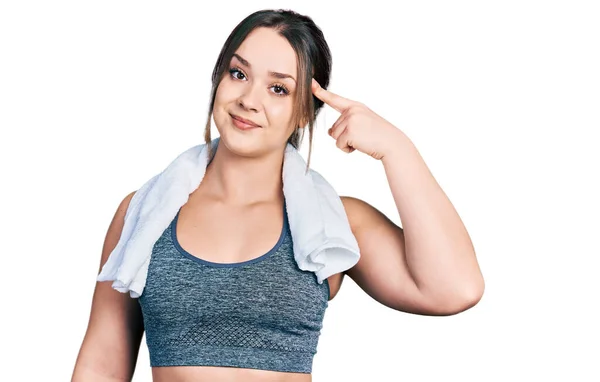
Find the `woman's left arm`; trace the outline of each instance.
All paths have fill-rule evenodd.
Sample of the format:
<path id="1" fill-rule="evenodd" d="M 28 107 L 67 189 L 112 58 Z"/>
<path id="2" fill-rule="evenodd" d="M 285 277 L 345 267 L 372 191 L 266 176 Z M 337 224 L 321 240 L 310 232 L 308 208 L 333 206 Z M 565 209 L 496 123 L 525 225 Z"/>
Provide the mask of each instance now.
<path id="1" fill-rule="evenodd" d="M 312 93 L 341 113 L 340 117 L 328 132 L 336 141 L 337 147 L 346 152 L 358 150 L 382 162 L 386 175 L 403 227 L 399 227 L 369 204 L 355 198 L 341 197 L 361 252 L 361 258 L 355 266 L 346 272 L 360 287 L 377 300 L 397 310 L 429 315 L 446 315 L 459 313 L 473 306 L 480 300 L 484 290 L 484 282 L 470 237 L 456 210 L 431 173 L 412 141 L 400 130 L 359 102 L 352 101 L 323 89 L 314 81 Z"/>

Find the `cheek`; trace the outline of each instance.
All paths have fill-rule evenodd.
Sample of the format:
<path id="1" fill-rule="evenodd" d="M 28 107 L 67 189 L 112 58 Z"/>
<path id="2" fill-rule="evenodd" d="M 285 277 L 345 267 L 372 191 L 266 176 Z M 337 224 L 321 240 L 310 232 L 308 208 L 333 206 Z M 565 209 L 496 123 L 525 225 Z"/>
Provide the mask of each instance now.
<path id="1" fill-rule="evenodd" d="M 291 120 L 293 108 L 290 102 L 282 102 L 276 100 L 269 105 L 267 109 L 271 120 L 275 121 L 279 124 L 287 125 Z"/>
<path id="2" fill-rule="evenodd" d="M 227 85 L 224 80 L 219 86 L 216 91 L 215 96 L 213 108 L 213 112 L 215 120 L 223 120 L 226 116 L 226 112 L 230 104 L 235 101 L 235 96 L 234 92 L 231 87 Z"/>
<path id="3" fill-rule="evenodd" d="M 217 107 L 217 105 L 222 105 L 227 103 L 232 97 L 232 91 L 231 87 L 227 85 L 225 81 L 222 81 L 220 85 L 218 87 L 215 96 L 215 110 Z"/>
<path id="4" fill-rule="evenodd" d="M 221 128 L 226 121 L 226 115 L 225 108 L 222 102 L 222 98 L 219 97 L 219 91 L 216 92 L 214 102 L 212 116 L 214 120 L 215 126 L 218 131 L 221 132 Z"/>

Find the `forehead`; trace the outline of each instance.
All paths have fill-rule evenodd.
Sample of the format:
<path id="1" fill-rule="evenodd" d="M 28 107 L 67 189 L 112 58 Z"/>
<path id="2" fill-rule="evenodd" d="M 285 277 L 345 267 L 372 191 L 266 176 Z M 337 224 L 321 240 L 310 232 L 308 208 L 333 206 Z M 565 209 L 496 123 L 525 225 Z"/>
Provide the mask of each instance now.
<path id="1" fill-rule="evenodd" d="M 260 72 L 265 73 L 268 71 L 287 73 L 294 75 L 297 69 L 296 54 L 292 47 L 286 39 L 273 29 L 261 27 L 254 30 L 248 35 L 239 47 L 236 52 L 251 64 L 252 71 L 256 73 Z"/>

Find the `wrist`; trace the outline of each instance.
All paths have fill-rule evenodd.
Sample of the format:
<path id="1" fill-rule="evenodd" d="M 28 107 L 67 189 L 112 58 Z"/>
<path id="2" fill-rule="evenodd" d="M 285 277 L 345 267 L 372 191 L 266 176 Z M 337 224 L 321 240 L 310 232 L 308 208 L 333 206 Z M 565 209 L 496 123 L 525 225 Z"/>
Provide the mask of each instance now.
<path id="1" fill-rule="evenodd" d="M 381 161 L 383 162 L 391 160 L 399 155 L 405 154 L 409 150 L 415 148 L 412 142 L 401 130 L 397 129 L 392 135 L 384 139 L 384 146 L 382 151 L 383 157 L 382 155 Z"/>

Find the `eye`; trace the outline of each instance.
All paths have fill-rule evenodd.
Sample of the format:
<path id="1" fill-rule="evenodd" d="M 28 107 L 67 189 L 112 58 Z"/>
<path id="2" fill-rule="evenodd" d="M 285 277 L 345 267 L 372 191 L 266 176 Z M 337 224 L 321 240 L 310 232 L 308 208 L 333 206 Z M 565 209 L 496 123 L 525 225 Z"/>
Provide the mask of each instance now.
<path id="1" fill-rule="evenodd" d="M 289 91 L 284 85 L 280 84 L 276 84 L 271 87 L 279 90 L 274 93 L 279 96 L 285 96 L 289 94 Z"/>
<path id="2" fill-rule="evenodd" d="M 240 68 L 236 67 L 231 67 L 229 70 L 230 76 L 235 80 L 242 80 L 242 81 L 246 79 L 246 75 L 244 73 Z M 275 84 L 270 87 L 276 89 L 274 93 L 275 95 L 283 97 L 289 95 L 289 90 L 285 85 L 281 84 Z"/>
<path id="3" fill-rule="evenodd" d="M 245 78 L 245 75 L 239 68 L 235 67 L 231 68 L 229 70 L 230 75 L 235 79 L 241 80 Z M 240 78 L 239 75 L 242 75 L 244 78 Z"/>

